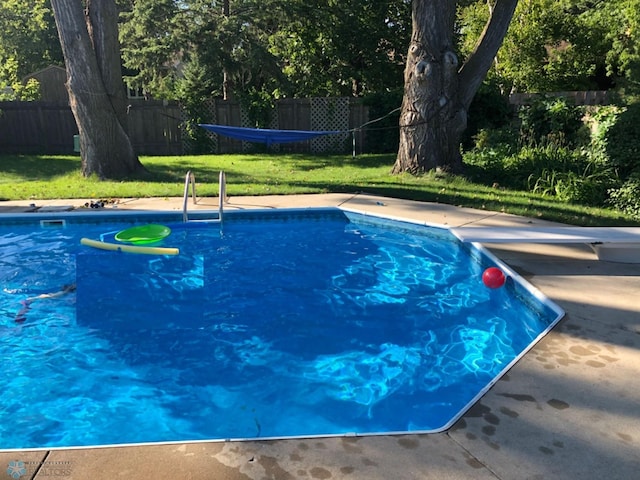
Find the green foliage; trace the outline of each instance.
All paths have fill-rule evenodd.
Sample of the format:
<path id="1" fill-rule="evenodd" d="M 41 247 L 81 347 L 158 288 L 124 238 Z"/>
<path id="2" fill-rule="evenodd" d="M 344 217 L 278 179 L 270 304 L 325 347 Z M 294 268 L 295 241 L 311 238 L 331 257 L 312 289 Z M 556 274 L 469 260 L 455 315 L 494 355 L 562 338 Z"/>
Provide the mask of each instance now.
<path id="1" fill-rule="evenodd" d="M 275 113 L 275 99 L 267 92 L 263 90 L 256 90 L 253 86 L 239 94 L 240 103 L 244 112 L 246 112 L 250 125 L 256 128 L 270 128 L 273 114 Z M 269 150 L 269 147 L 263 144 L 253 143 L 250 146 L 250 152 L 265 152 Z"/>
<path id="2" fill-rule="evenodd" d="M 295 87 L 296 94 L 300 96 L 360 96 L 370 93 L 384 91 L 402 84 L 402 74 L 411 31 L 411 2 L 400 0 L 384 2 L 373 0 L 284 0 L 283 17 L 280 21 L 280 28 L 270 36 L 270 52 L 282 60 L 284 74 Z"/>
<path id="3" fill-rule="evenodd" d="M 586 205 L 603 206 L 607 198 L 607 193 L 616 182 L 615 176 L 612 171 L 605 168 L 598 168 L 595 164 L 589 163 L 581 173 L 574 170 L 566 171 L 561 171 L 550 169 L 545 169 L 538 175 L 531 174 L 529 181 L 531 191 L 546 196 L 554 196 L 559 200 Z"/>
<path id="4" fill-rule="evenodd" d="M 573 151 L 566 147 L 551 143 L 543 146 L 533 146 L 525 145 L 515 154 L 505 158 L 503 163 L 504 173 L 509 185 L 516 186 L 520 188 L 530 188 L 532 183 L 532 179 L 536 179 L 541 176 L 544 171 L 566 172 L 571 171 L 575 168 L 575 165 L 581 163 L 580 157 Z"/>
<path id="5" fill-rule="evenodd" d="M 215 87 L 208 68 L 200 63 L 196 56 L 190 62 L 186 64 L 183 71 L 183 77 L 176 84 L 176 95 L 186 113 L 187 118 L 183 124 L 183 133 L 188 142 L 190 153 L 206 153 L 212 151 L 213 147 L 211 139 L 205 130 L 197 125 L 201 123 L 210 123 L 207 100 L 211 98 L 213 90 Z"/>
<path id="6" fill-rule="evenodd" d="M 607 130 L 606 139 L 606 151 L 611 165 L 619 170 L 621 176 L 625 177 L 633 172 L 640 171 L 640 103 L 636 103 L 626 107 L 618 116 L 614 124 Z"/>
<path id="7" fill-rule="evenodd" d="M 170 85 L 174 72 L 168 67 L 173 62 L 178 62 L 180 58 L 178 53 L 185 40 L 184 16 L 174 0 L 135 0 L 125 7 L 120 16 L 119 33 L 123 66 L 129 74 L 125 76 L 125 81 L 130 88 L 141 88 L 159 98 L 173 98 L 170 93 L 172 89 Z"/>
<path id="8" fill-rule="evenodd" d="M 626 180 L 620 188 L 609 190 L 609 204 L 616 208 L 618 210 L 628 215 L 637 220 L 640 220 L 640 173 L 635 173 Z"/>
<path id="9" fill-rule="evenodd" d="M 402 103 L 402 97 L 403 93 L 401 89 L 396 89 L 391 91 L 374 93 L 364 96 L 363 103 L 369 107 L 369 117 L 372 123 L 365 127 L 369 152 L 386 153 L 397 152 L 399 144 L 399 111 L 396 111 Z"/>
<path id="10" fill-rule="evenodd" d="M 134 88 L 142 87 L 157 98 L 175 98 L 175 81 L 184 64 L 196 55 L 213 73 L 220 94 L 223 70 L 238 93 L 253 88 L 278 98 L 288 96 L 358 96 L 395 89 L 402 84 L 402 74 L 411 32 L 411 2 L 404 0 L 380 1 L 368 0 L 229 0 L 231 14 L 225 17 L 220 0 L 115 0 L 121 10 L 120 37 L 128 84 Z M 548 91 L 605 88 L 614 82 L 628 92 L 640 90 L 640 0 L 597 1 L 563 0 L 528 0 L 519 4 L 508 34 L 489 75 L 503 91 Z M 0 67 L 12 58 L 18 62 L 16 73 L 18 79 L 50 64 L 62 64 L 62 56 L 48 0 L 0 0 Z M 461 59 L 469 56 L 483 31 L 492 2 L 467 0 L 459 2 L 457 32 Z M 13 84 L 0 74 L 0 88 Z"/>
<path id="11" fill-rule="evenodd" d="M 17 75 L 17 63 L 14 59 L 10 59 L 2 66 L 0 66 L 0 78 L 5 78 L 7 83 L 0 82 L 0 101 L 33 101 L 40 99 L 40 90 L 39 82 L 31 77 L 25 84 L 18 80 Z"/>
<path id="12" fill-rule="evenodd" d="M 520 147 L 518 129 L 511 124 L 496 128 L 488 128 L 482 129 L 473 137 L 474 147 L 463 153 L 463 160 L 466 170 L 466 176 L 476 181 L 490 185 L 497 184 L 507 185 L 511 182 L 505 177 L 504 168 L 504 160 L 516 154 Z"/>
<path id="13" fill-rule="evenodd" d="M 475 136 L 482 130 L 486 131 L 498 129 L 508 125 L 512 119 L 512 109 L 507 96 L 503 95 L 495 79 L 487 79 L 481 86 L 475 96 L 470 106 L 468 113 L 467 127 L 462 142 L 464 146 L 469 147 L 472 143 Z"/>
<path id="14" fill-rule="evenodd" d="M 592 128 L 592 136 L 591 151 L 594 159 L 615 169 L 622 179 L 640 170 L 640 103 L 634 103 L 626 106 L 617 106 L 601 107 L 591 116 Z"/>
<path id="15" fill-rule="evenodd" d="M 506 155 L 514 153 L 520 147 L 519 134 L 519 129 L 511 123 L 498 128 L 486 128 L 481 130 L 474 136 L 475 148 L 480 150 L 485 149 L 497 149 L 501 151 Z"/>
<path id="16" fill-rule="evenodd" d="M 640 0 L 619 0 L 615 2 L 599 2 L 597 12 L 600 23 L 606 25 L 605 32 L 606 41 L 609 42 L 609 48 L 606 54 L 607 70 L 610 75 L 618 78 L 618 83 L 629 93 L 640 94 Z"/>
<path id="17" fill-rule="evenodd" d="M 182 74 L 182 78 L 176 81 L 176 85 L 175 90 L 177 98 L 188 108 L 195 106 L 210 98 L 216 90 L 216 86 L 214 78 L 210 69 L 198 59 L 195 55 L 191 60 L 185 64 Z"/>
<path id="18" fill-rule="evenodd" d="M 586 121 L 590 128 L 591 134 L 589 149 L 588 154 L 593 160 L 603 164 L 609 163 L 607 151 L 607 134 L 616 121 L 619 115 L 625 108 L 615 105 L 604 106 L 593 109 L 588 109 L 585 117 Z"/>
<path id="19" fill-rule="evenodd" d="M 639 59 L 638 17 L 640 10 L 640 0 L 600 1 L 595 2 L 574 0 L 529 0 L 519 2 L 508 32 L 489 75 L 495 77 L 505 91 L 542 92 L 603 89 L 609 87 L 621 78 L 638 81 L 637 69 L 640 65 Z M 460 7 L 458 15 L 459 46 L 463 58 L 471 54 L 489 16 L 490 2 L 478 0 Z"/>
<path id="20" fill-rule="evenodd" d="M 459 5 L 457 12 L 456 25 L 458 49 L 461 57 L 464 59 L 469 57 L 473 51 L 480 37 L 489 18 L 490 10 L 486 1 L 475 0 L 477 1 L 469 1 L 467 5 Z"/>
<path id="21" fill-rule="evenodd" d="M 30 78 L 25 84 L 20 83 L 16 91 L 16 92 L 20 100 L 25 101 L 34 101 L 40 99 L 41 95 L 40 90 L 40 85 L 38 81 L 34 78 Z"/>
<path id="22" fill-rule="evenodd" d="M 229 13 L 225 14 L 221 3 L 204 0 L 137 0 L 124 2 L 120 34 L 125 68 L 131 69 L 130 84 L 147 88 L 154 96 L 170 95 L 170 90 L 159 88 L 161 81 L 194 55 L 213 72 L 217 72 L 216 81 L 222 86 L 222 72 L 226 73 L 227 87 L 238 96 L 250 91 L 263 92 L 276 98 L 296 96 L 358 96 L 402 85 L 403 60 L 411 32 L 410 2 L 395 0 L 388 2 L 353 0 L 337 2 L 333 0 L 229 0 Z"/>
<path id="23" fill-rule="evenodd" d="M 575 146 L 578 140 L 578 133 L 583 126 L 582 118 L 583 114 L 581 108 L 571 105 L 566 99 L 554 97 L 548 98 L 542 97 L 532 104 L 521 108 L 518 114 L 521 124 L 520 136 L 523 143 L 527 144 L 548 143 L 564 144 Z"/>
<path id="24" fill-rule="evenodd" d="M 543 196 L 550 196 L 562 201 L 586 205 L 600 206 L 605 204 L 608 191 L 618 184 L 618 178 L 614 169 L 591 159 L 580 149 L 574 149 L 551 142 L 541 145 L 526 145 L 518 147 L 512 142 L 491 143 L 491 136 L 483 131 L 477 138 L 476 148 L 463 154 L 469 177 L 486 184 L 515 189 L 524 189 Z"/>
<path id="25" fill-rule="evenodd" d="M 63 64 L 62 54 L 53 17 L 48 0 L 0 0 L 0 92 L 9 86 L 15 90 L 20 90 L 21 79 L 26 75 L 41 69 L 51 64 Z M 19 94 L 18 98 L 31 99 L 32 95 L 32 88 L 28 87 L 25 92 Z"/>
<path id="26" fill-rule="evenodd" d="M 256 128 L 269 128 L 271 123 L 272 117 L 275 107 L 275 102 L 273 97 L 268 92 L 251 87 L 247 91 L 240 93 L 240 100 L 243 110 L 247 112 L 250 124 Z"/>

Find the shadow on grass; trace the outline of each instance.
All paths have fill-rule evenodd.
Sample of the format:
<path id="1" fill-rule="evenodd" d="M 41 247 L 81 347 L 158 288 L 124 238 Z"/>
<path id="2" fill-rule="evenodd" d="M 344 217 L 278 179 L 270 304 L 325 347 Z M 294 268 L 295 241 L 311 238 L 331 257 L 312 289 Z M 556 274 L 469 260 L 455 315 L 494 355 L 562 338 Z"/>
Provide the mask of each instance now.
<path id="1" fill-rule="evenodd" d="M 251 163 L 273 162 L 279 171 L 274 171 L 273 177 L 281 176 L 284 169 L 299 172 L 308 172 L 335 167 L 348 166 L 358 169 L 374 169 L 388 167 L 390 172 L 393 162 L 393 156 L 387 155 L 361 155 L 354 158 L 342 155 L 320 156 L 298 154 L 293 155 L 264 154 L 260 155 L 206 156 L 211 159 L 210 165 L 203 165 L 200 157 L 179 157 L 161 162 L 148 162 L 142 161 L 148 172 L 125 179 L 123 181 L 143 181 L 160 183 L 183 182 L 188 171 L 192 172 L 196 177 L 196 181 L 206 183 L 217 182 L 220 169 L 224 171 L 229 175 L 233 175 L 235 183 L 250 184 L 263 182 L 261 178 L 251 173 Z M 262 178 L 270 176 L 261 169 Z M 327 182 L 325 186 L 334 185 L 333 181 Z M 248 166 L 245 170 L 237 166 Z"/>
<path id="2" fill-rule="evenodd" d="M 54 156 L 8 155 L 6 156 L 0 156 L 0 175 L 7 174 L 19 178 L 24 181 L 29 181 L 46 180 L 80 171 L 81 165 L 80 157 L 64 156 Z"/>

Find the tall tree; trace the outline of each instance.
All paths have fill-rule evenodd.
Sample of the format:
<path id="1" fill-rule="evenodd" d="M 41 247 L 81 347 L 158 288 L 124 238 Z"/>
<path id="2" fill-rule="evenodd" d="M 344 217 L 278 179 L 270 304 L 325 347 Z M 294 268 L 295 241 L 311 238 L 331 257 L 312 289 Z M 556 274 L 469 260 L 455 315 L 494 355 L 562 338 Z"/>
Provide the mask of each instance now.
<path id="1" fill-rule="evenodd" d="M 82 171 L 85 176 L 97 175 L 100 179 L 125 177 L 132 173 L 144 170 L 135 153 L 127 133 L 126 98 L 121 69 L 118 36 L 118 14 L 114 0 L 51 0 L 52 6 L 66 65 L 70 103 L 79 131 L 82 162 Z"/>
<path id="2" fill-rule="evenodd" d="M 607 64 L 608 74 L 623 76 L 619 84 L 628 92 L 636 95 L 640 94 L 640 0 L 622 0 L 618 2 L 608 2 L 615 4 L 616 9 L 604 2 L 598 16 L 600 24 L 610 27 L 607 38 L 612 44 L 611 49 L 607 55 Z"/>
<path id="3" fill-rule="evenodd" d="M 489 73 L 506 92 L 544 92 L 570 90 L 605 90 L 615 87 L 624 89 L 625 93 L 637 92 L 640 85 L 640 0 L 529 0 L 518 3 L 508 33 Z M 486 22 L 490 12 L 486 0 L 476 0 L 459 10 L 460 47 L 462 55 L 470 54 Z"/>
<path id="4" fill-rule="evenodd" d="M 462 160 L 460 150 L 461 136 L 466 127 L 469 106 L 487 73 L 506 34 L 518 0 L 495 0 L 490 17 L 473 52 L 461 66 L 454 49 L 457 0 L 412 0 L 412 35 L 404 75 L 404 94 L 400 118 L 400 143 L 393 173 L 409 172 L 417 174 L 436 169 L 454 172 L 462 172 Z"/>
<path id="5" fill-rule="evenodd" d="M 124 65 L 136 74 L 126 78 L 130 86 L 143 87 L 154 96 L 162 98 L 175 98 L 176 89 L 180 88 L 182 69 L 192 62 L 198 64 L 198 68 L 207 70 L 209 76 L 216 81 L 217 87 L 209 94 L 231 97 L 234 90 L 241 91 L 251 86 L 258 87 L 266 82 L 277 84 L 278 78 L 282 76 L 276 60 L 267 50 L 268 42 L 266 29 L 278 22 L 277 6 L 278 0 L 226 0 L 222 1 L 200 0 L 137 0 L 122 13 L 121 37 Z"/>
<path id="6" fill-rule="evenodd" d="M 349 96 L 384 91 L 397 87 L 402 78 L 406 47 L 410 36 L 410 1 L 405 0 L 268 0 L 166 0 L 130 0 L 122 15 L 121 37 L 124 65 L 139 74 L 126 80 L 131 83 L 144 84 L 155 96 L 166 96 L 171 93 L 159 86 L 171 83 L 177 85 L 181 81 L 172 79 L 171 65 L 182 67 L 195 59 L 219 85 L 214 94 L 224 96 L 223 85 L 232 86 L 236 97 L 242 99 L 243 93 L 250 92 L 267 93 L 277 97 L 334 95 Z"/>
<path id="7" fill-rule="evenodd" d="M 410 37 L 411 2 L 403 0 L 390 0 L 383 2 L 376 0 L 289 0 L 284 2 L 283 17 L 278 30 L 271 38 L 271 51 L 282 59 L 283 70 L 295 86 L 296 95 L 319 96 L 325 95 L 358 96 L 397 88 L 402 79 L 406 47 Z"/>
<path id="8" fill-rule="evenodd" d="M 528 92 L 538 92 L 598 89 L 595 79 L 605 68 L 605 58 L 608 47 L 605 40 L 607 32 L 593 19 L 594 9 L 593 5 L 578 6 L 575 0 L 535 0 L 518 3 L 509 31 L 499 52 L 495 71 L 503 80 L 503 85 L 511 91 Z"/>
<path id="9" fill-rule="evenodd" d="M 190 22 L 185 17 L 185 7 L 178 5 L 175 0 L 129 0 L 122 3 L 119 30 L 122 55 L 124 66 L 128 68 L 125 79 L 130 88 L 143 90 L 158 98 L 171 98 L 175 80 L 175 71 L 169 67 L 181 62 L 189 47 L 189 39 L 185 37 L 190 26 L 203 23 L 203 18 L 192 18 Z"/>

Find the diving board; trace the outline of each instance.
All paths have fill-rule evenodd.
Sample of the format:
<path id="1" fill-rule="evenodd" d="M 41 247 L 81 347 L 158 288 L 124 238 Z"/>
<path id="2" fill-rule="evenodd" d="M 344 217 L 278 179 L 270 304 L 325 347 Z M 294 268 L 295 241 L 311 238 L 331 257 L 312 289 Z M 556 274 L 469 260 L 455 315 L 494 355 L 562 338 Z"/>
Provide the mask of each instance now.
<path id="1" fill-rule="evenodd" d="M 457 238 L 464 242 L 495 243 L 621 243 L 640 243 L 640 227 L 459 227 L 449 229 Z"/>
<path id="2" fill-rule="evenodd" d="M 590 244 L 600 260 L 628 263 L 640 263 L 640 227 L 537 227 L 459 227 L 450 229 L 451 233 L 463 242 L 484 243 L 533 243 L 564 244 L 583 243 Z"/>

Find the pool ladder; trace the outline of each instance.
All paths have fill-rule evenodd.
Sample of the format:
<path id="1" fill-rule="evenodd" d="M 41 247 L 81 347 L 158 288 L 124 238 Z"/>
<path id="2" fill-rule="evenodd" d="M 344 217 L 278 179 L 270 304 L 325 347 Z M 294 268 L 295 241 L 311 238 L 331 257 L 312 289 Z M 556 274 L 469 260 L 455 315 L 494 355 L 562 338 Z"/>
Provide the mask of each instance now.
<path id="1" fill-rule="evenodd" d="M 192 171 L 188 171 L 185 178 L 183 201 L 183 221 L 187 223 L 188 219 L 187 207 L 188 207 L 189 188 L 191 185 L 191 192 L 194 206 L 197 202 L 195 176 Z M 226 194 L 226 177 L 224 171 L 220 171 L 219 176 L 219 198 L 218 217 L 217 221 L 222 222 L 223 217 L 224 203 L 228 201 L 228 198 Z"/>

